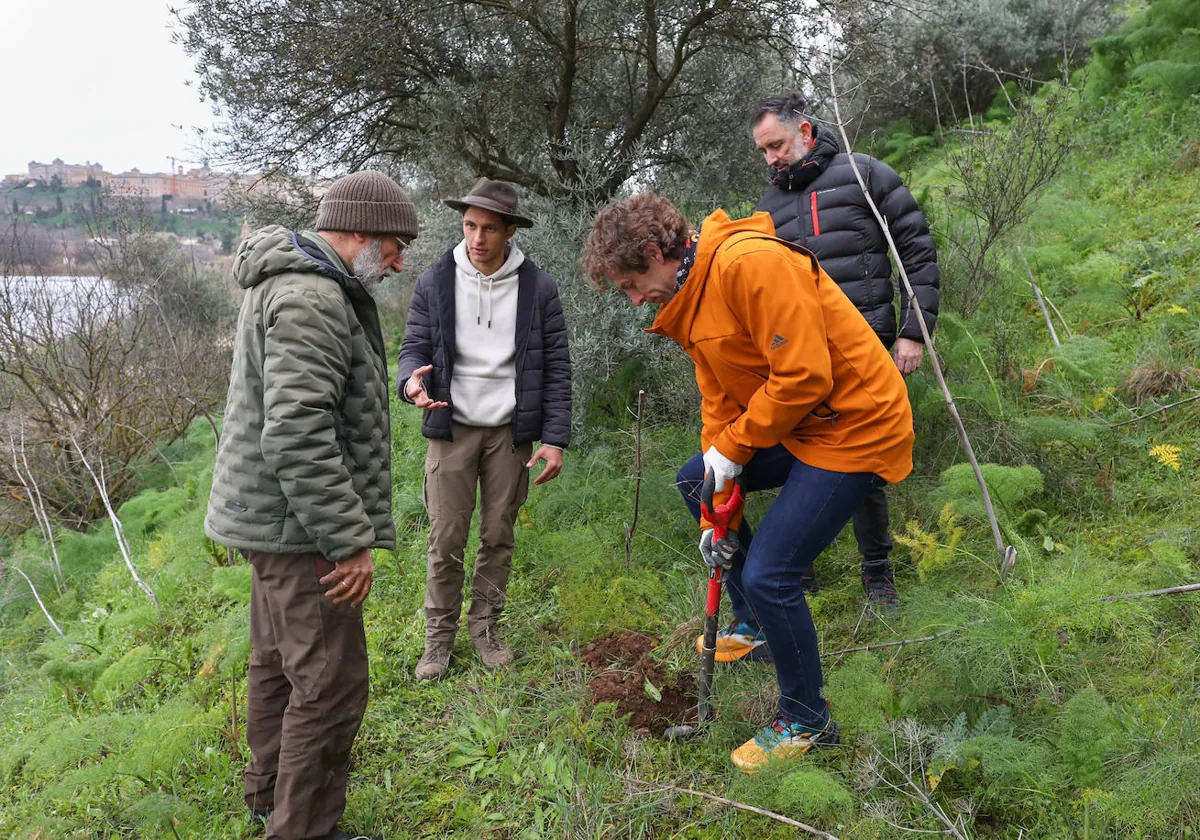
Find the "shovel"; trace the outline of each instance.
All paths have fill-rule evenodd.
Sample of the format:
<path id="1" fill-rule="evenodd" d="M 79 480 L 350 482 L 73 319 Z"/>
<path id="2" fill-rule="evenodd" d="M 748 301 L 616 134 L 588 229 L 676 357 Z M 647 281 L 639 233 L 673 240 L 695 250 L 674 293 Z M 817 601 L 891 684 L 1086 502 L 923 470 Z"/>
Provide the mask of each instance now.
<path id="1" fill-rule="evenodd" d="M 664 730 L 664 737 L 673 740 L 685 739 L 696 735 L 704 724 L 713 717 L 712 698 L 712 686 L 715 667 L 716 640 L 721 593 L 723 568 L 719 565 L 710 569 L 707 591 L 701 667 L 698 685 L 698 721 L 696 725 L 682 724 Z M 714 525 L 713 543 L 726 538 L 730 521 L 745 499 L 740 479 L 735 477 L 729 500 L 719 505 L 713 505 L 715 482 L 711 475 L 706 475 L 701 490 L 701 509 L 704 518 Z"/>

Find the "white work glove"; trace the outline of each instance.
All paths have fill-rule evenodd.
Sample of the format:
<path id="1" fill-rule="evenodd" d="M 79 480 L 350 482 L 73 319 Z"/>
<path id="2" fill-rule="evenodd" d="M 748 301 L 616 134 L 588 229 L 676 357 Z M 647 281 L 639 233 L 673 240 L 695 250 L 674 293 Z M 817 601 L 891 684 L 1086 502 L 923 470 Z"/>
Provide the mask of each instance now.
<path id="1" fill-rule="evenodd" d="M 714 541 L 714 529 L 709 528 L 703 531 L 699 547 L 701 555 L 707 564 L 712 568 L 720 567 L 726 569 L 732 568 L 732 559 L 739 547 L 739 540 L 736 532 L 728 531 L 724 539 Z"/>
<path id="2" fill-rule="evenodd" d="M 723 490 L 727 482 L 739 475 L 742 471 L 743 467 L 727 458 L 717 450 L 715 446 L 711 446 L 703 455 L 703 460 L 706 474 L 712 475 L 714 480 L 714 491 L 719 493 Z"/>

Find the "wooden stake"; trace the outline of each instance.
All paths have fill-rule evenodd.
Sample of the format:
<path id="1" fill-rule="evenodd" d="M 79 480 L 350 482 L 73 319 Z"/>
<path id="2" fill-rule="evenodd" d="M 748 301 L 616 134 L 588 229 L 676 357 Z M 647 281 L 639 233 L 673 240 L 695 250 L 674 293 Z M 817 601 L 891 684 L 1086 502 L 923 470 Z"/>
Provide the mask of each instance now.
<path id="1" fill-rule="evenodd" d="M 831 51 L 829 65 L 830 89 L 836 124 L 846 149 L 849 162 L 863 194 L 883 233 L 896 264 L 903 285 L 909 296 L 910 308 L 915 316 L 925 344 L 930 356 L 931 366 L 945 399 L 963 449 L 972 467 L 981 492 L 997 550 L 1001 556 L 998 575 L 1002 578 L 1014 567 L 1016 558 L 1015 547 L 1005 545 L 985 480 L 951 393 L 945 381 L 935 349 L 916 296 L 885 219 L 876 205 L 866 185 L 855 158 L 841 118 L 835 83 L 833 55 Z"/>
<path id="2" fill-rule="evenodd" d="M 626 525 L 625 534 L 626 565 L 630 565 L 632 558 L 632 538 L 637 525 L 640 500 L 640 489 L 643 477 L 641 443 L 642 445 L 642 419 L 643 415 L 645 391 L 639 388 L 638 397 L 635 436 L 635 489 L 632 522 Z"/>

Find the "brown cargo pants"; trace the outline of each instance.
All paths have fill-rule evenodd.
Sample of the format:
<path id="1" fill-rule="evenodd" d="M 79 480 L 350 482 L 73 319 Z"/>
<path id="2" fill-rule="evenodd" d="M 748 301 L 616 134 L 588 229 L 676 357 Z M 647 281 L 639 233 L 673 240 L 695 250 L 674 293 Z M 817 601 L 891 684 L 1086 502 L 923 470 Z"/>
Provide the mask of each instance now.
<path id="1" fill-rule="evenodd" d="M 427 645 L 452 645 L 461 611 L 465 573 L 464 556 L 477 490 L 480 504 L 479 547 L 474 570 L 467 621 L 472 640 L 483 637 L 486 628 L 494 626 L 503 609 L 514 546 L 514 524 L 519 509 L 528 496 L 529 471 L 525 466 L 533 451 L 530 443 L 513 446 L 510 426 L 487 428 L 453 423 L 453 441 L 429 439 L 425 471 L 424 500 L 431 523 L 429 536 L 425 608 Z"/>
<path id="2" fill-rule="evenodd" d="M 317 582 L 335 566 L 321 554 L 278 554 L 246 550 L 242 552 L 253 566 L 247 731 L 252 757 L 244 772 L 246 804 L 253 810 L 272 811 L 267 828 L 267 840 L 304 840 L 322 838 L 332 832 L 345 809 L 348 759 L 365 711 L 369 688 L 368 660 L 361 607 L 337 606 L 324 596 L 325 587 Z"/>

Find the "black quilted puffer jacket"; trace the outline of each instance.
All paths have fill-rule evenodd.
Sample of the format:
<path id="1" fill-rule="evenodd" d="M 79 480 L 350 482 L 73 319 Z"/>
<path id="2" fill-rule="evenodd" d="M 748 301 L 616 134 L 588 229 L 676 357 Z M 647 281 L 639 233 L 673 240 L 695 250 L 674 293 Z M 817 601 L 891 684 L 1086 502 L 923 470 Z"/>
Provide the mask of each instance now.
<path id="1" fill-rule="evenodd" d="M 514 444 L 537 441 L 566 449 L 571 439 L 571 367 L 566 326 L 555 281 L 526 257 L 518 269 L 516 344 L 516 406 L 511 425 Z M 403 345 L 398 357 L 397 392 L 405 400 L 404 387 L 415 369 L 431 363 L 434 369 L 423 381 L 432 400 L 450 402 L 455 358 L 455 262 L 452 248 L 417 278 L 408 314 Z M 452 440 L 452 409 L 423 411 L 422 434 L 428 438 Z"/>
<path id="2" fill-rule="evenodd" d="M 777 236 L 812 250 L 827 274 L 839 285 L 888 348 L 896 341 L 898 330 L 891 265 L 886 240 L 860 188 L 847 154 L 839 153 L 836 138 L 830 130 L 818 126 L 816 144 L 805 158 L 773 177 L 774 184 L 763 195 L 755 210 L 771 213 Z M 890 166 L 865 154 L 854 155 L 872 197 L 889 227 L 930 332 L 935 326 L 939 300 L 939 276 L 935 246 L 926 221 L 910 191 Z M 912 316 L 907 291 L 901 287 L 899 336 L 919 342 L 923 341 L 919 326 Z"/>

